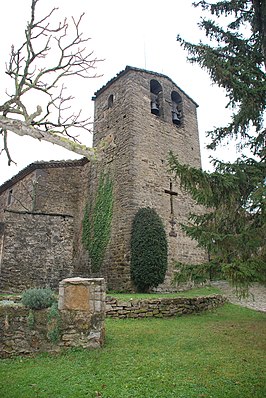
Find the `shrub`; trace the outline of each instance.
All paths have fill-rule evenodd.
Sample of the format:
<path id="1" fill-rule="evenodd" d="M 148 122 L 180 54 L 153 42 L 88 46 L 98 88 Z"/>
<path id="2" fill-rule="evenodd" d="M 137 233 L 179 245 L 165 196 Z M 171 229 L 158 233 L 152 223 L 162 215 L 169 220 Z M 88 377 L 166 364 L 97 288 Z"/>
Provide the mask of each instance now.
<path id="1" fill-rule="evenodd" d="M 143 208 L 138 210 L 133 221 L 131 239 L 131 274 L 133 282 L 139 291 L 146 292 L 151 288 L 157 286 L 164 281 L 165 275 L 167 268 L 167 240 L 163 224 L 160 218 L 154 209 L 148 208 Z"/>
<path id="2" fill-rule="evenodd" d="M 52 305 L 55 301 L 55 297 L 54 293 L 51 289 L 47 288 L 33 288 L 26 290 L 22 295 L 22 304 L 32 309 L 41 309 L 51 307 Z"/>
<path id="3" fill-rule="evenodd" d="M 47 324 L 48 330 L 47 336 L 50 341 L 55 344 L 60 340 L 60 328 L 61 322 L 60 313 L 58 309 L 57 303 L 54 302 L 49 310 L 48 316 L 48 320 Z"/>

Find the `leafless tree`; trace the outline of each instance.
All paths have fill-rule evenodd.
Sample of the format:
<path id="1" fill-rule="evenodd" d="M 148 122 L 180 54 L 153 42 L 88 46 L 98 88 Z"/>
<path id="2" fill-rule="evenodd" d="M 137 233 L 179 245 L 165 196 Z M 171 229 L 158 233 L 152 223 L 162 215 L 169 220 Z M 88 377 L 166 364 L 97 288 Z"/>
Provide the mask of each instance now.
<path id="1" fill-rule="evenodd" d="M 70 24 L 66 18 L 55 27 L 51 27 L 51 17 L 58 8 L 53 8 L 48 14 L 39 20 L 36 20 L 36 7 L 39 0 L 31 0 L 31 17 L 25 31 L 25 42 L 16 50 L 12 45 L 10 59 L 6 66 L 6 73 L 13 81 L 13 93 L 6 93 L 9 99 L 0 105 L 0 134 L 3 139 L 3 146 L 1 151 L 6 153 L 9 165 L 13 161 L 8 146 L 8 132 L 10 131 L 21 136 L 27 135 L 40 140 L 44 140 L 61 146 L 67 149 L 87 157 L 94 156 L 94 150 L 83 145 L 78 141 L 76 133 L 77 129 L 83 129 L 90 130 L 91 121 L 88 119 L 82 120 L 80 111 L 76 114 L 71 112 L 71 102 L 74 97 L 66 95 L 66 88 L 63 82 L 64 78 L 71 77 L 91 78 L 96 77 L 95 68 L 98 61 L 93 54 L 85 49 L 89 38 L 83 38 L 80 28 L 83 14 L 76 20 L 72 17 Z M 44 104 L 37 104 L 34 112 L 29 112 L 26 99 L 29 95 L 35 95 L 38 94 L 37 98 L 44 97 Z"/>

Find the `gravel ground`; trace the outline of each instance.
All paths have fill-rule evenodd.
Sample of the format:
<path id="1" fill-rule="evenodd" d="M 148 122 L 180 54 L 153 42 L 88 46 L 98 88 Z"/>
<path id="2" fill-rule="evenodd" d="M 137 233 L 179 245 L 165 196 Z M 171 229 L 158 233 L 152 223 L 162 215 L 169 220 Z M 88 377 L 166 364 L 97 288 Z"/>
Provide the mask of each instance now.
<path id="1" fill-rule="evenodd" d="M 212 285 L 221 289 L 224 295 L 226 295 L 231 303 L 238 304 L 245 307 L 253 309 L 259 311 L 266 312 L 266 286 L 258 284 L 254 284 L 250 289 L 250 294 L 248 298 L 238 299 L 234 292 L 234 290 L 227 282 L 223 281 L 218 281 L 216 282 L 212 282 Z"/>

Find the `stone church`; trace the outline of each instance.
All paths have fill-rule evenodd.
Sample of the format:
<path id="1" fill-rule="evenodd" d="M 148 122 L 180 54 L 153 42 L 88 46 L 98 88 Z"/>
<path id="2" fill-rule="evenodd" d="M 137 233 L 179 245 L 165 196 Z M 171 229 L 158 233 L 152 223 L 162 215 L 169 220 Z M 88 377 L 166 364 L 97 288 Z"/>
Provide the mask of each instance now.
<path id="1" fill-rule="evenodd" d="M 82 159 L 76 160 L 41 162 L 32 163 L 0 187 L 0 292 L 19 292 L 29 287 L 57 287 L 59 281 L 68 276 L 91 276 L 90 256 L 82 241 L 84 210 L 89 203 L 94 203 L 99 183 L 100 175 L 108 173 L 113 185 L 113 203 L 110 233 L 101 268 L 94 276 L 105 276 L 109 289 L 123 291 L 132 290 L 130 275 L 130 241 L 132 222 L 137 210 L 144 207 L 154 208 L 163 221 L 168 239 L 168 271 L 161 289 L 171 289 L 175 262 L 198 263 L 206 260 L 206 255 L 198 248 L 196 243 L 189 238 L 181 231 L 179 223 L 185 222 L 188 214 L 197 210 L 193 201 L 179 186 L 169 173 L 167 161 L 170 150 L 177 154 L 181 162 L 197 167 L 201 167 L 199 140 L 196 109 L 198 105 L 168 77 L 162 74 L 128 66 L 96 92 L 93 98 L 95 106 L 93 146 L 101 149 L 101 155 L 95 160 Z"/>

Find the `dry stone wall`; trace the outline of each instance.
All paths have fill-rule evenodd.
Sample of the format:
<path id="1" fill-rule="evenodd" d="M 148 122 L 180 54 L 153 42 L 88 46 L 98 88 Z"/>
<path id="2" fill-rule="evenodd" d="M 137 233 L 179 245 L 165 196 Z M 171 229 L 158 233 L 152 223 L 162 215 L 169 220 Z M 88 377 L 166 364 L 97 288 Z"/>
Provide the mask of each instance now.
<path id="1" fill-rule="evenodd" d="M 50 309 L 38 310 L 32 310 L 30 319 L 30 310 L 18 304 L 11 305 L 0 305 L 0 357 L 4 358 L 16 355 L 23 355 L 34 354 L 42 352 L 56 352 L 62 349 L 70 347 L 79 347 L 88 349 L 95 348 L 99 348 L 103 345 L 105 336 L 105 283 L 103 279 L 72 278 L 61 281 L 59 290 L 60 294 L 59 309 L 59 334 L 58 341 L 51 341 L 50 334 L 54 326 L 53 322 L 49 322 L 49 315 Z"/>
<path id="2" fill-rule="evenodd" d="M 199 313 L 207 310 L 211 310 L 222 305 L 226 302 L 225 296 L 219 295 L 210 295 L 210 296 L 190 298 L 185 298 L 181 297 L 177 298 L 167 298 L 151 299 L 139 300 L 123 301 L 107 296 L 106 305 L 106 316 L 112 318 L 146 318 L 148 317 L 163 318 L 182 315 Z"/>

